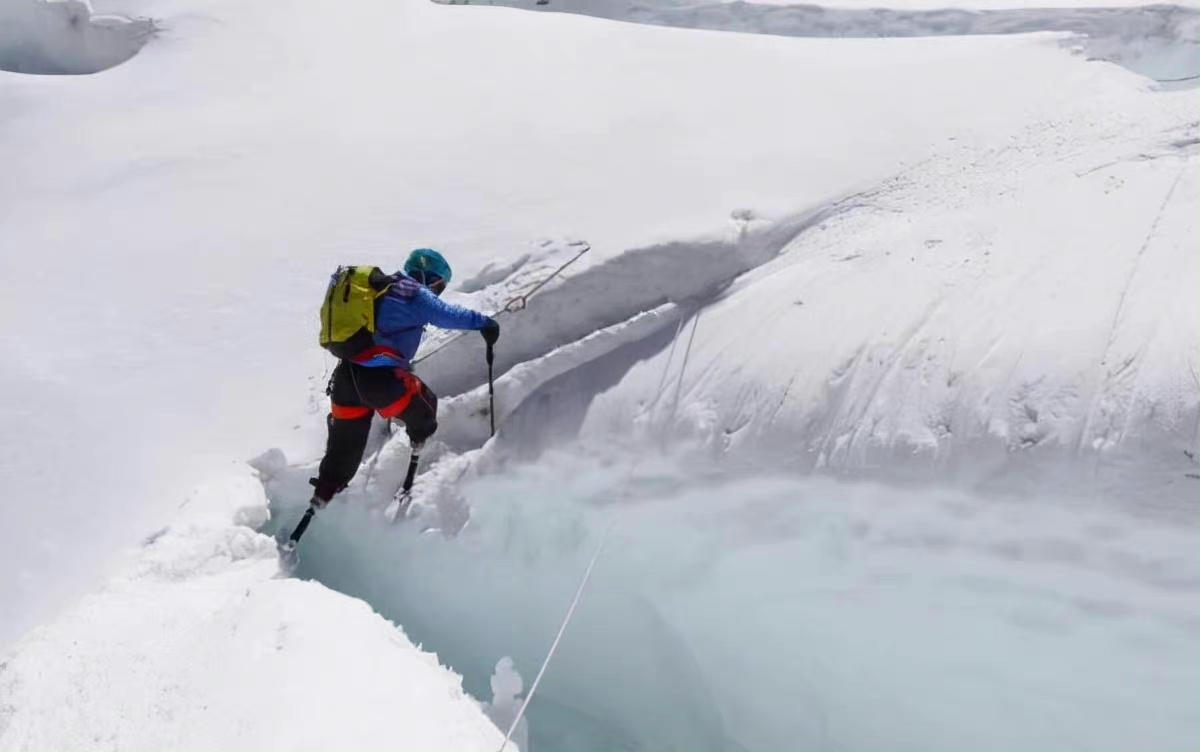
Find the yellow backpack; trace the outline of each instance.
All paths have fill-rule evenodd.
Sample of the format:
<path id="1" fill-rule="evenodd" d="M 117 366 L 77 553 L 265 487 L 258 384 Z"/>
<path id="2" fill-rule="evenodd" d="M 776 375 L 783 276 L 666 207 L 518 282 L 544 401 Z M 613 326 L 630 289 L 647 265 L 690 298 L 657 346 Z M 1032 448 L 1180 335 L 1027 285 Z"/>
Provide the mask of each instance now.
<path id="1" fill-rule="evenodd" d="M 320 312 L 321 319 L 320 344 L 337 357 L 343 359 L 352 359 L 373 346 L 376 327 L 376 303 L 390 288 L 394 280 L 376 266 L 339 266 L 331 279 Z"/>

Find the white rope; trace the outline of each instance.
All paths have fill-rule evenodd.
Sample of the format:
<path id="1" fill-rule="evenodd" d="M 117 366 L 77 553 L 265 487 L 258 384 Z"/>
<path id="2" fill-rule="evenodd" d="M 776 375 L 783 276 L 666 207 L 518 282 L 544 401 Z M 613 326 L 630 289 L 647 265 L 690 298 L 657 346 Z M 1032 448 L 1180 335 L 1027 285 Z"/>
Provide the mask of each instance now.
<path id="1" fill-rule="evenodd" d="M 579 603 L 589 581 L 593 570 L 604 548 L 609 535 L 619 518 L 615 512 L 614 517 L 605 528 L 582 576 L 580 582 L 552 643 L 529 690 L 508 729 L 498 752 L 504 752 L 534 695 L 555 653 Z M 682 327 L 686 319 L 681 318 L 673 339 L 670 353 L 660 378 L 659 391 L 655 401 L 661 397 L 661 393 Z M 641 456 L 637 456 L 621 486 L 627 490 L 641 460 Z M 695 328 L 698 318 L 698 313 L 689 340 L 687 351 L 690 355 L 691 344 L 695 334 Z M 687 356 L 685 355 L 680 376 L 680 381 L 687 366 Z"/>
<path id="2" fill-rule="evenodd" d="M 652 421 L 653 414 L 656 409 L 663 394 L 667 375 L 675 353 L 679 335 L 683 327 L 687 320 L 687 317 L 681 315 L 674 335 L 671 344 L 667 359 L 664 365 L 656 391 L 654 398 L 652 399 L 644 412 L 645 415 L 649 416 L 648 420 Z"/>
<path id="3" fill-rule="evenodd" d="M 665 445 L 671 427 L 674 422 L 678 409 L 684 376 L 687 368 L 700 316 L 703 311 L 698 311 L 693 319 L 693 323 L 688 342 L 684 354 L 676 384 L 674 399 L 669 416 L 663 425 L 662 441 Z"/>
<path id="4" fill-rule="evenodd" d="M 595 565 L 605 545 L 608 535 L 616 523 L 615 517 L 605 529 L 586 568 L 573 598 L 558 631 L 536 676 L 517 713 L 507 731 L 503 742 L 498 751 L 503 752 L 520 722 L 540 683 L 559 645 L 561 640 L 588 583 Z"/>

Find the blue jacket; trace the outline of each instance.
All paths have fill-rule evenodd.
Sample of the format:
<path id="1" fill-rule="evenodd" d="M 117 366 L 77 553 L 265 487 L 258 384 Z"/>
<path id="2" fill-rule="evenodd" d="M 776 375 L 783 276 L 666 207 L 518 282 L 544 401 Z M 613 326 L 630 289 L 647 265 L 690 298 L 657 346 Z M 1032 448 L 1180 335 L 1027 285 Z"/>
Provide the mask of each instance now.
<path id="1" fill-rule="evenodd" d="M 427 288 L 402 273 L 394 275 L 396 281 L 376 306 L 376 321 L 375 346 L 353 360 L 363 366 L 411 368 L 410 359 L 416 355 L 427 324 L 446 329 L 479 330 L 485 326 L 488 317 L 475 311 L 443 301 Z"/>

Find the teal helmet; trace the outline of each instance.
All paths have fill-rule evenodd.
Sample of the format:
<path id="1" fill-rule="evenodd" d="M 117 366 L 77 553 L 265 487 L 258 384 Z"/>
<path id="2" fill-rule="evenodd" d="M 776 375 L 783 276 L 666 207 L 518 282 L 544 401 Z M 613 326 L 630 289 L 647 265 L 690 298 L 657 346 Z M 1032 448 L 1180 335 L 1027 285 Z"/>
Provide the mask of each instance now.
<path id="1" fill-rule="evenodd" d="M 433 249 L 421 248 L 412 251 L 403 267 L 404 273 L 418 282 L 427 285 L 431 285 L 439 279 L 448 285 L 452 275 L 451 267 L 442 255 Z"/>

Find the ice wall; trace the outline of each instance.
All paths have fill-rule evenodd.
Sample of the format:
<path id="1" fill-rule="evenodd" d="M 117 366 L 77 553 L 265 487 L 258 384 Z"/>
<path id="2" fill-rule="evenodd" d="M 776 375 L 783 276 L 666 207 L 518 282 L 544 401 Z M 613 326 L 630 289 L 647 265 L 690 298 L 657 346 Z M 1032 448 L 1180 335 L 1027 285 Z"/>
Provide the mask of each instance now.
<path id="1" fill-rule="evenodd" d="M 1038 749 L 1119 750 L 1142 746 L 1167 751 L 1191 749 L 1200 735 L 1200 717 L 1192 700 L 1200 690 L 1200 670 L 1190 658 L 1200 617 L 1200 568 L 1193 520 L 1127 515 L 1078 497 L 987 498 L 945 489 L 911 490 L 764 474 L 749 475 L 678 461 L 647 446 L 587 446 L 550 451 L 532 465 L 510 458 L 494 473 L 463 486 L 472 522 L 456 537 L 420 533 L 416 520 L 389 527 L 362 505 L 336 505 L 318 519 L 303 542 L 300 573 L 367 600 L 463 674 L 467 689 L 486 697 L 494 665 L 506 655 L 525 678 L 534 676 L 601 534 L 616 522 L 587 592 L 528 713 L 530 750 L 920 749 L 929 751 Z"/>

